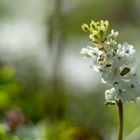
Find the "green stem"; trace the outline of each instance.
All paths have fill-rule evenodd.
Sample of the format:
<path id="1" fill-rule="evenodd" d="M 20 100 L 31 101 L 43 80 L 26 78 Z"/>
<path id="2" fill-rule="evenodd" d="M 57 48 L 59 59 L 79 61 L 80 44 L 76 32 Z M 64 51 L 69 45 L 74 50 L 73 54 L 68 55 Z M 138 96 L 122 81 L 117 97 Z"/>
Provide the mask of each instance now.
<path id="1" fill-rule="evenodd" d="M 118 136 L 118 140 L 123 140 L 123 104 L 121 100 L 117 100 L 119 101 L 116 101 L 118 107 L 119 119 L 119 125 Z"/>

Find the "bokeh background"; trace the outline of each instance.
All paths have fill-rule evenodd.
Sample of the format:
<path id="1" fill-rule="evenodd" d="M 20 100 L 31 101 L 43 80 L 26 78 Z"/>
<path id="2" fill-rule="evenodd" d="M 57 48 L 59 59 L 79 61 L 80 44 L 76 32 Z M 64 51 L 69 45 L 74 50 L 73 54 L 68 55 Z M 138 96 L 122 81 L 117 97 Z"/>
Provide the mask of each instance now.
<path id="1" fill-rule="evenodd" d="M 53 0 L 0 0 L 0 140 L 116 140 L 118 116 L 116 106 L 105 107 L 104 102 L 105 102 L 104 95 L 105 85 L 101 84 L 99 75 L 93 71 L 91 61 L 82 58 L 79 53 L 81 48 L 91 44 L 86 33 L 84 33 L 81 28 L 82 23 L 90 23 L 91 20 L 109 20 L 110 24 L 110 29 L 114 29 L 119 31 L 118 42 L 122 43 L 126 41 L 129 43 L 134 45 L 137 52 L 136 56 L 138 64 L 138 72 L 140 75 L 140 55 L 139 57 L 140 49 L 140 0 Z M 125 110 L 124 115 L 124 136 L 125 140 L 140 140 L 140 101 L 136 103 L 131 102 L 124 105 Z"/>

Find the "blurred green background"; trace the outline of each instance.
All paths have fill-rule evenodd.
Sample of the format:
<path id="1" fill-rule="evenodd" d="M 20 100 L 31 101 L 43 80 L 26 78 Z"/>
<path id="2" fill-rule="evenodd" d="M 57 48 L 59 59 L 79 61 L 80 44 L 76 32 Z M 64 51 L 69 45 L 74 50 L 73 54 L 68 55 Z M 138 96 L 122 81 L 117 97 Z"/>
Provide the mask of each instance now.
<path id="1" fill-rule="evenodd" d="M 140 55 L 139 57 L 140 49 L 140 0 L 53 0 L 0 0 L 0 140 L 116 140 L 118 115 L 116 106 L 106 107 L 104 104 L 105 100 L 104 97 L 105 85 L 101 84 L 99 75 L 93 71 L 90 67 L 93 64 L 88 60 L 83 59 L 79 53 L 81 48 L 91 44 L 86 33 L 84 33 L 81 28 L 82 23 L 90 23 L 91 20 L 109 20 L 110 24 L 110 29 L 114 29 L 119 31 L 118 43 L 127 42 L 134 45 L 137 51 L 136 56 L 138 64 L 138 72 L 140 75 Z M 125 140 L 140 140 L 140 104 L 138 100 L 137 104 L 131 102 L 124 105 L 125 110 L 124 115 L 124 134 Z"/>

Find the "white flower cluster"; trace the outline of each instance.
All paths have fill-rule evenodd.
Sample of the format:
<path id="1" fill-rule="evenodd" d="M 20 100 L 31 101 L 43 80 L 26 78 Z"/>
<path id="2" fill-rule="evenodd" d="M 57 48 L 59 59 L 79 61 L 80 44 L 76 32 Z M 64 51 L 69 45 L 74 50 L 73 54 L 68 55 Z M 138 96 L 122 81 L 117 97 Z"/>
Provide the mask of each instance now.
<path id="1" fill-rule="evenodd" d="M 140 93 L 140 80 L 137 74 L 136 73 L 136 61 L 134 55 L 136 51 L 134 50 L 133 46 L 128 44 L 128 43 L 121 44 L 117 44 L 115 40 L 118 35 L 118 32 L 114 32 L 114 30 L 112 30 L 110 34 L 106 36 L 104 42 L 100 43 L 94 43 L 94 47 L 89 46 L 86 48 L 82 48 L 81 52 L 80 53 L 85 57 L 91 57 L 93 61 L 94 66 L 94 70 L 100 74 L 102 82 L 107 84 L 112 88 L 105 91 L 105 97 L 107 102 L 111 102 L 112 103 L 117 101 L 115 100 L 129 101 L 133 100 L 135 101 L 138 96 L 140 96 L 139 91 Z"/>

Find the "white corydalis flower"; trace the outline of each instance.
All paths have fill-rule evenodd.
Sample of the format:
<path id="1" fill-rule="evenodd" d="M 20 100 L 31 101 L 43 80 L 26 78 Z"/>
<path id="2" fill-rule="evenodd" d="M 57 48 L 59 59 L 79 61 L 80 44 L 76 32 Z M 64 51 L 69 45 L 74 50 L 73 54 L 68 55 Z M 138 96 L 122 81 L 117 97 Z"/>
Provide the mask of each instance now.
<path id="1" fill-rule="evenodd" d="M 93 41 L 94 47 L 92 47 L 88 46 L 87 48 L 83 48 L 80 53 L 85 57 L 89 57 L 92 58 L 94 66 L 94 70 L 100 74 L 102 82 L 107 84 L 112 87 L 112 88 L 105 91 L 105 97 L 107 102 L 115 102 L 115 101 L 120 99 L 123 101 L 129 101 L 133 100 L 135 101 L 138 96 L 140 96 L 139 92 L 137 91 L 140 91 L 140 80 L 136 73 L 136 68 L 137 66 L 136 61 L 134 55 L 136 51 L 135 50 L 133 46 L 127 43 L 119 44 L 117 44 L 116 39 L 117 35 L 118 37 L 118 33 L 113 30 L 111 30 L 111 32 L 108 36 L 106 32 L 108 27 L 108 26 L 105 25 L 109 23 L 103 23 L 103 20 L 101 23 L 97 22 L 97 23 L 92 21 L 93 27 L 91 26 L 86 25 L 86 27 L 90 33 L 90 37 Z"/>
<path id="2" fill-rule="evenodd" d="M 115 88 L 114 87 L 110 89 L 105 91 L 105 96 L 106 102 L 114 102 L 117 98 L 117 93 Z"/>
<path id="3" fill-rule="evenodd" d="M 135 51 L 133 46 L 125 42 L 123 45 L 119 44 L 118 47 L 117 53 L 119 57 L 124 57 L 125 56 L 129 57 L 133 57 L 135 52 L 137 51 Z"/>
<path id="4" fill-rule="evenodd" d="M 106 44 L 110 46 L 115 46 L 117 44 L 116 39 L 119 33 L 117 31 L 115 32 L 112 28 L 111 32 L 107 37 L 107 39 Z"/>
<path id="5" fill-rule="evenodd" d="M 82 55 L 86 58 L 87 57 L 96 58 L 98 54 L 98 50 L 99 49 L 95 48 L 88 46 L 89 47 L 83 48 L 81 49 L 80 54 Z"/>

